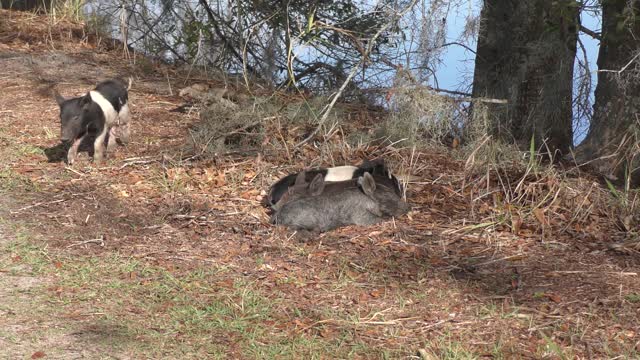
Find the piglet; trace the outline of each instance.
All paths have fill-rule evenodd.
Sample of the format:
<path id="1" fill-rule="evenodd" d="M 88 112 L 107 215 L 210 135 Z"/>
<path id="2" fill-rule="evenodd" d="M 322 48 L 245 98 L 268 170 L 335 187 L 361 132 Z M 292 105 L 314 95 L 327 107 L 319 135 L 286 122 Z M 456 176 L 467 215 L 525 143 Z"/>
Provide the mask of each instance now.
<path id="1" fill-rule="evenodd" d="M 116 143 L 116 138 L 123 144 L 128 143 L 130 136 L 130 114 L 128 100 L 128 91 L 131 86 L 131 77 L 127 88 L 121 80 L 109 80 L 99 83 L 96 88 L 85 95 L 80 97 L 66 99 L 57 93 L 55 97 L 60 109 L 61 131 L 61 141 L 70 145 L 66 161 L 71 165 L 75 160 L 79 146 L 90 130 L 95 131 L 97 135 L 94 144 L 94 162 L 100 162 L 104 157 L 106 151 L 110 150 Z M 106 139 L 108 135 L 108 142 L 105 147 Z"/>

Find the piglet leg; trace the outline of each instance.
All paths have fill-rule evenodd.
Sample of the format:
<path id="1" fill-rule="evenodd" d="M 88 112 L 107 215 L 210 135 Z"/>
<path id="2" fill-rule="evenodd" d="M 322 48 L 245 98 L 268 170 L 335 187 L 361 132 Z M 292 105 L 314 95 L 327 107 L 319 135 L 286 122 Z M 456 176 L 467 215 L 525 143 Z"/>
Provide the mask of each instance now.
<path id="1" fill-rule="evenodd" d="M 122 107 L 119 113 L 119 134 L 118 138 L 122 144 L 128 144 L 130 137 L 130 119 L 131 117 L 128 103 Z"/>
<path id="2" fill-rule="evenodd" d="M 117 131 L 117 127 L 113 126 L 109 131 L 108 137 L 107 152 L 111 152 L 114 147 L 116 144 Z"/>
<path id="3" fill-rule="evenodd" d="M 125 123 L 118 126 L 118 138 L 121 143 L 121 144 L 125 145 L 129 143 L 130 137 L 130 125 L 129 123 Z"/>
<path id="4" fill-rule="evenodd" d="M 81 137 L 74 140 L 71 146 L 68 151 L 67 158 L 67 164 L 72 165 L 76 158 L 78 149 L 80 145 L 84 138 L 85 138 L 86 134 Z"/>
<path id="5" fill-rule="evenodd" d="M 105 138 L 109 130 L 107 126 L 105 125 L 102 130 L 96 138 L 94 142 L 94 162 L 97 163 L 101 162 L 104 158 L 106 150 L 105 142 Z"/>

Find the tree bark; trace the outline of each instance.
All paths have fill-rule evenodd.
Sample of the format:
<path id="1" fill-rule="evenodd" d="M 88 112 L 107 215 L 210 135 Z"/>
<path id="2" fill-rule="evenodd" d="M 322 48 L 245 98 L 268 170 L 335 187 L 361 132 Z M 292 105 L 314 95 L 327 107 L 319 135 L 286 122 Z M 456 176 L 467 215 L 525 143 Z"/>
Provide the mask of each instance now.
<path id="1" fill-rule="evenodd" d="M 568 153 L 573 141 L 572 116 L 573 68 L 579 26 L 579 4 L 572 0 L 485 0 L 481 16 L 481 26 L 478 40 L 473 87 L 473 97 L 488 97 L 508 100 L 507 105 L 489 104 L 488 133 L 506 142 L 515 143 L 524 148 L 529 147 L 533 135 L 537 149 L 544 150 L 548 147 L 552 152 Z"/>
<path id="2" fill-rule="evenodd" d="M 639 156 L 638 116 L 640 112 L 640 62 L 637 56 L 640 52 L 640 0 L 602 0 L 602 37 L 598 57 L 598 82 L 595 93 L 594 114 L 587 137 L 576 149 L 576 160 L 580 163 L 590 162 L 603 173 L 619 179 L 624 179 L 626 169 L 633 165 L 638 166 L 638 161 L 633 159 L 635 154 Z M 632 181 L 636 186 L 640 181 L 640 173 L 636 171 L 632 174 Z"/>

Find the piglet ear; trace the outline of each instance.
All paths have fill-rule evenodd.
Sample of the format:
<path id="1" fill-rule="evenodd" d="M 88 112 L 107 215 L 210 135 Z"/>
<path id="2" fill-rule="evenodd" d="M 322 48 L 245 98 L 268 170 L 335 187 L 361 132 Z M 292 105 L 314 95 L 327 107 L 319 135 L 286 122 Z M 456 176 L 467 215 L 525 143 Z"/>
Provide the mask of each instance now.
<path id="1" fill-rule="evenodd" d="M 294 185 L 296 188 L 303 187 L 306 185 L 306 172 L 304 171 L 302 171 L 297 174 L 296 179 Z"/>
<path id="2" fill-rule="evenodd" d="M 65 98 L 61 96 L 59 92 L 56 90 L 54 90 L 54 94 L 56 101 L 60 107 L 65 102 Z"/>
<path id="3" fill-rule="evenodd" d="M 92 101 L 90 94 L 91 93 L 88 93 L 80 99 L 80 105 L 84 107 L 85 106 L 91 103 Z"/>
<path id="4" fill-rule="evenodd" d="M 309 191 L 311 195 L 312 196 L 316 196 L 320 195 L 323 191 L 325 186 L 324 176 L 323 175 L 319 173 L 314 178 L 309 186 Z"/>
<path id="5" fill-rule="evenodd" d="M 372 196 L 376 189 L 376 186 L 374 178 L 367 172 L 365 172 L 363 176 L 358 178 L 358 184 L 359 186 L 363 191 L 366 195 Z"/>

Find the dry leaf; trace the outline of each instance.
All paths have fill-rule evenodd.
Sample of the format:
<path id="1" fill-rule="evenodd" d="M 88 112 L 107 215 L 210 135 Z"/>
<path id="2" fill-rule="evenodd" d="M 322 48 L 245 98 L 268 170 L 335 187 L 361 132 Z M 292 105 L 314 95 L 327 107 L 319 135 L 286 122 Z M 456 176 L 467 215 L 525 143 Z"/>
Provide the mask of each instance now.
<path id="1" fill-rule="evenodd" d="M 216 175 L 215 185 L 218 186 L 225 186 L 226 184 L 226 180 L 224 172 L 219 172 L 217 176 Z"/>
<path id="2" fill-rule="evenodd" d="M 522 224 L 522 219 L 518 216 L 513 216 L 512 219 L 512 232 L 517 235 L 519 234 Z"/>
<path id="3" fill-rule="evenodd" d="M 537 208 L 533 210 L 533 212 L 536 218 L 543 226 L 547 224 L 545 215 L 544 214 L 544 210 L 540 209 L 541 208 Z"/>
<path id="4" fill-rule="evenodd" d="M 555 294 L 545 294 L 546 297 L 552 301 L 556 303 L 560 303 L 562 301 L 560 297 L 561 296 L 559 296 Z"/>
<path id="5" fill-rule="evenodd" d="M 256 173 L 253 171 L 247 171 L 244 175 L 244 179 L 248 179 L 247 180 L 254 178 L 252 177 L 255 177 Z"/>
<path id="6" fill-rule="evenodd" d="M 628 215 L 622 219 L 622 223 L 624 227 L 627 232 L 631 231 L 633 228 L 632 221 L 633 223 L 633 215 Z"/>

